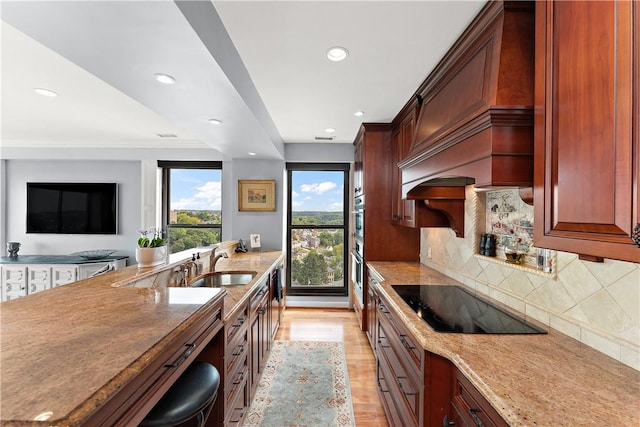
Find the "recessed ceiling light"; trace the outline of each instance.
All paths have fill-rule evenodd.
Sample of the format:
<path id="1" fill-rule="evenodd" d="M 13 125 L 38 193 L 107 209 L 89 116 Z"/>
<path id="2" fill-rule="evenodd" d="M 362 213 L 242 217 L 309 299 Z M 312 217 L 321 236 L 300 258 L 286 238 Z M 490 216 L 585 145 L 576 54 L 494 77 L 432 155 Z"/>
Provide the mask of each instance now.
<path id="1" fill-rule="evenodd" d="M 209 119 L 208 122 L 214 125 L 219 125 L 223 122 L 221 120 L 217 119 Z"/>
<path id="2" fill-rule="evenodd" d="M 34 91 L 39 94 L 44 96 L 51 97 L 56 97 L 59 95 L 55 92 L 47 89 L 41 88 L 34 88 Z"/>
<path id="3" fill-rule="evenodd" d="M 154 74 L 154 76 L 157 81 L 164 84 L 171 85 L 175 83 L 175 78 L 169 75 L 160 73 L 158 73 Z"/>
<path id="4" fill-rule="evenodd" d="M 358 111 L 354 113 L 355 116 L 360 117 L 364 115 L 364 111 Z"/>
<path id="5" fill-rule="evenodd" d="M 325 132 L 329 133 L 333 133 L 336 132 L 336 129 L 332 128 L 327 128 L 326 127 Z"/>
<path id="6" fill-rule="evenodd" d="M 338 46 L 337 46 L 330 48 L 327 52 L 327 58 L 332 61 L 336 62 L 344 60 L 347 56 L 349 51 L 345 48 Z"/>
<path id="7" fill-rule="evenodd" d="M 248 152 L 248 155 L 252 156 L 256 156 L 256 153 L 254 152 Z"/>

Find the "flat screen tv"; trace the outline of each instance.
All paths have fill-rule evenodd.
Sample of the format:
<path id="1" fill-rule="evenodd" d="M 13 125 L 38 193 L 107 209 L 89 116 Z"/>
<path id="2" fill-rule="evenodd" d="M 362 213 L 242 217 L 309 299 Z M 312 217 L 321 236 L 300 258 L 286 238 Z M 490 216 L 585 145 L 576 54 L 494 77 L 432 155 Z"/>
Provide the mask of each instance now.
<path id="1" fill-rule="evenodd" d="M 79 234 L 117 234 L 118 195 L 116 183 L 41 183 L 28 182 L 27 187 L 27 222 L 26 233 Z"/>

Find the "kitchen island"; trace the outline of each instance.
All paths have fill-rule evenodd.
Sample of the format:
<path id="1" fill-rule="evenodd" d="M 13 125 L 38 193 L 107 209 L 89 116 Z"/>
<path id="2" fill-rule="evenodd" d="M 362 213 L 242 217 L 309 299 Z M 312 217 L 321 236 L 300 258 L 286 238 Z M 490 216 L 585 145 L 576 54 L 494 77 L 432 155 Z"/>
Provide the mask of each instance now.
<path id="1" fill-rule="evenodd" d="M 283 255 L 280 251 L 233 255 L 217 264 L 216 270 L 250 268 L 258 274 L 251 282 L 229 291 L 225 288 L 204 288 L 174 287 L 153 279 L 171 276 L 184 260 L 172 258 L 170 264 L 141 269 L 133 266 L 0 304 L 1 328 L 0 342 L 1 350 L 1 426 L 23 426 L 136 425 L 160 398 L 191 362 L 220 353 L 211 346 L 217 345 L 223 325 L 223 313 L 230 313 L 235 305 L 247 299 L 252 288 Z M 153 287 L 139 285 L 153 282 Z"/>
<path id="2" fill-rule="evenodd" d="M 463 375 L 509 426 L 640 426 L 640 372 L 617 361 L 545 325 L 548 334 L 522 335 L 500 335 L 445 333 L 436 332 L 415 313 L 390 286 L 397 285 L 451 285 L 466 288 L 462 284 L 438 272 L 418 263 L 388 262 L 369 262 L 370 273 L 378 279 L 374 289 L 384 298 L 386 310 L 390 309 L 402 325 L 425 351 L 449 361 L 453 368 Z"/>

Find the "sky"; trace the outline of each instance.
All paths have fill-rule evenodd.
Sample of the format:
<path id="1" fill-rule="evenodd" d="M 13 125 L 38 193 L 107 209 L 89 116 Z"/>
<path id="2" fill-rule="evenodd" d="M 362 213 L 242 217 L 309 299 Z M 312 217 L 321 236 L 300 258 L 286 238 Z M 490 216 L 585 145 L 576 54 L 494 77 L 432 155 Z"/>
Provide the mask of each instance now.
<path id="1" fill-rule="evenodd" d="M 338 212 L 343 210 L 343 171 L 294 171 L 292 181 L 293 211 L 327 211 Z M 198 210 L 221 210 L 221 170 L 181 169 L 171 169 L 171 210 L 189 209 Z M 276 189 L 277 193 L 283 189 Z"/>
<path id="2" fill-rule="evenodd" d="M 325 211 L 338 212 L 343 210 L 343 192 L 344 188 L 343 181 L 344 172 L 340 171 L 294 171 L 292 175 L 292 211 Z"/>
<path id="3" fill-rule="evenodd" d="M 171 169 L 171 210 L 221 210 L 221 170 L 217 169 Z"/>

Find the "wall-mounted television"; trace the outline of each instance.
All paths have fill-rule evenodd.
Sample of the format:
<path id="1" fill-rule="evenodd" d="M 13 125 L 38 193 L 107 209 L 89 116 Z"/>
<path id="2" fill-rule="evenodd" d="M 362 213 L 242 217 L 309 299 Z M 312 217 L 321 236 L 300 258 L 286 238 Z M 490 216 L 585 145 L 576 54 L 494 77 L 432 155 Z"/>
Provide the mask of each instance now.
<path id="1" fill-rule="evenodd" d="M 26 233 L 79 234 L 117 234 L 118 198 L 118 188 L 116 183 L 76 183 L 28 182 L 26 194 L 27 204 L 27 220 Z"/>

